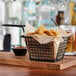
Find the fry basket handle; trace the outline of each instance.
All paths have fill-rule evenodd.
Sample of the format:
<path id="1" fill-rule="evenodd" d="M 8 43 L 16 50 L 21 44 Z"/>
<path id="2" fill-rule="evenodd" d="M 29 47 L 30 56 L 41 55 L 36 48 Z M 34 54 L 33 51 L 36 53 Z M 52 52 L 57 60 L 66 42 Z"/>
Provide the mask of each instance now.
<path id="1" fill-rule="evenodd" d="M 21 38 L 25 38 L 25 36 L 23 35 L 21 35 Z"/>
<path id="2" fill-rule="evenodd" d="M 20 25 L 8 24 L 4 24 L 1 26 L 12 27 L 18 27 L 22 28 L 23 32 L 25 32 L 24 27 L 26 26 L 24 25 Z"/>

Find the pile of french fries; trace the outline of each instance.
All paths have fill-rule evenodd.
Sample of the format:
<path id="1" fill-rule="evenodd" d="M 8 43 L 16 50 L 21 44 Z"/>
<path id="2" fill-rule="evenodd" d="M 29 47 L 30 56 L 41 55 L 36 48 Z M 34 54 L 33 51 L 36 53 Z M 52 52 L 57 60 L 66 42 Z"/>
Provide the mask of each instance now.
<path id="1" fill-rule="evenodd" d="M 60 35 L 60 32 L 58 30 L 54 30 L 50 29 L 51 30 L 46 29 L 42 24 L 40 27 L 33 32 L 32 33 L 28 33 L 28 35 L 34 35 L 35 34 L 42 35 L 55 36 Z"/>

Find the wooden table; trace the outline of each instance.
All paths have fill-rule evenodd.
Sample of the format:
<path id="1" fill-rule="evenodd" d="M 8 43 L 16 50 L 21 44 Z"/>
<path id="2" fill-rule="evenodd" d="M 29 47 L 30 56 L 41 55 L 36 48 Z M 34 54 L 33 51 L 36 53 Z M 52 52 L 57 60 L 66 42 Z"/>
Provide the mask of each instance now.
<path id="1" fill-rule="evenodd" d="M 72 66 L 76 65 L 76 56 L 64 56 L 64 59 L 60 61 L 54 63 L 52 62 L 45 62 L 35 61 L 31 61 L 28 56 L 28 54 L 24 56 L 17 56 L 12 52 L 0 52 L 0 64 L 4 64 L 16 66 L 20 66 L 25 67 L 37 69 L 42 69 L 55 70 L 61 70 L 66 69 Z"/>
<path id="2" fill-rule="evenodd" d="M 76 66 L 71 67 L 65 70 L 60 71 L 54 70 L 40 69 L 30 69 L 23 67 L 12 66 L 6 65 L 1 65 L 0 63 L 0 76 L 76 76 Z"/>
<path id="3" fill-rule="evenodd" d="M 22 67 L 14 65 L 8 65 L 4 64 L 6 65 L 1 64 L 1 60 L 0 63 L 0 76 L 76 76 L 76 65 L 73 66 L 64 70 L 59 71 L 61 70 L 56 70 L 42 69 L 33 69 L 35 68 L 31 69 L 27 67 L 22 66 L 24 67 Z M 2 58 L 6 58 L 5 57 L 8 58 L 7 53 L 3 53 L 3 54 L 1 52 L 0 54 L 0 60 L 2 56 Z M 5 61 L 6 63 L 7 58 Z M 10 56 L 10 55 L 9 54 L 9 56 Z M 4 54 L 4 56 L 3 55 Z"/>

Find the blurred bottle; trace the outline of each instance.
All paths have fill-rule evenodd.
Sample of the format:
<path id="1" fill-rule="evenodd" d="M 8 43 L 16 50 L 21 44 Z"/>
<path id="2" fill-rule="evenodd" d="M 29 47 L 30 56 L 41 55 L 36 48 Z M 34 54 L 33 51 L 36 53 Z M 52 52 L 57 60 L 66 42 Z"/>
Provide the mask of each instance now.
<path id="1" fill-rule="evenodd" d="M 64 22 L 64 11 L 59 11 L 56 17 L 56 22 L 59 26 L 63 24 Z"/>
<path id="2" fill-rule="evenodd" d="M 75 54 L 73 50 L 75 46 L 74 44 L 75 36 L 75 28 L 72 26 L 61 26 L 61 28 L 65 30 L 67 33 L 71 33 L 71 35 L 68 39 L 67 46 L 66 45 L 65 55 L 74 55 Z"/>
<path id="3" fill-rule="evenodd" d="M 73 52 L 76 52 L 76 26 L 72 26 L 73 28 Z"/>

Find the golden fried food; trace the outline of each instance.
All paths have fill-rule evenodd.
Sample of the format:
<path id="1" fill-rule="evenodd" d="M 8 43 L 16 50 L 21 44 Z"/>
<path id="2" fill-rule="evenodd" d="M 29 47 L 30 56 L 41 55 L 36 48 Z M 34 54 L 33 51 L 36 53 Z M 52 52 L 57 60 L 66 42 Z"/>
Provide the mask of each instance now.
<path id="1" fill-rule="evenodd" d="M 42 35 L 55 36 L 59 35 L 60 33 L 56 30 L 48 30 L 42 25 L 37 29 L 34 31 L 36 32 L 28 33 L 28 35 L 34 35 L 35 34 Z"/>
<path id="2" fill-rule="evenodd" d="M 39 30 L 45 31 L 47 29 L 42 25 L 37 29 L 41 29 Z"/>
<path id="3" fill-rule="evenodd" d="M 34 32 L 40 31 L 44 32 L 43 31 L 47 29 L 42 25 Z"/>
<path id="4" fill-rule="evenodd" d="M 49 30 L 50 34 L 50 36 L 56 36 L 60 34 L 59 31 L 53 30 Z"/>
<path id="5" fill-rule="evenodd" d="M 40 35 L 44 35 L 44 31 L 47 29 L 42 25 L 35 31 L 35 33 Z"/>
<path id="6" fill-rule="evenodd" d="M 45 30 L 44 33 L 49 36 L 50 36 L 50 34 L 49 30 Z"/>
<path id="7" fill-rule="evenodd" d="M 35 34 L 44 35 L 44 32 L 40 30 L 36 31 L 35 30 Z"/>
<path id="8" fill-rule="evenodd" d="M 34 32 L 31 33 L 27 33 L 28 36 L 31 35 L 37 34 Z"/>
<path id="9" fill-rule="evenodd" d="M 36 30 L 34 31 L 36 32 L 28 33 L 28 35 L 40 34 L 38 35 L 45 35 L 44 31 L 47 29 L 42 25 Z"/>

